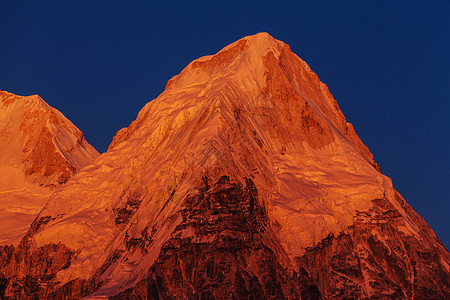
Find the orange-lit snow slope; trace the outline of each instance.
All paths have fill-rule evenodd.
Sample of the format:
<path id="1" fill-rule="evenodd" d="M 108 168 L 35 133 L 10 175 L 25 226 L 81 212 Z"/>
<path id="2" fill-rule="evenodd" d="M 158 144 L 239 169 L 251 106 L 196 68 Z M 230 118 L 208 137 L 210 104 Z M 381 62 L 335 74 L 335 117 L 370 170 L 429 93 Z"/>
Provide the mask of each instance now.
<path id="1" fill-rule="evenodd" d="M 57 296 L 105 298 L 116 294 L 125 299 L 132 294 L 180 298 L 207 296 L 220 298 L 239 297 L 251 293 L 256 298 L 299 298 L 304 292 L 329 298 L 368 297 L 383 292 L 388 297 L 412 297 L 425 287 L 441 291 L 447 287 L 432 274 L 449 274 L 449 255 L 431 229 L 408 205 L 393 187 L 390 179 L 381 173 L 370 152 L 347 122 L 327 87 L 288 46 L 264 33 L 240 39 L 214 55 L 197 59 L 169 81 L 164 92 L 144 107 L 130 126 L 118 132 L 107 152 L 83 169 L 52 195 L 23 241 L 24 249 L 38 253 L 51 243 L 71 261 L 49 271 L 55 274 L 53 289 Z M 427 255 L 418 253 L 432 253 L 436 264 L 428 267 Z M 413 271 L 423 267 L 426 272 Z"/>
<path id="2" fill-rule="evenodd" d="M 69 178 L 83 167 L 91 163 L 99 154 L 84 138 L 83 134 L 66 118 L 57 110 L 51 107 L 37 95 L 26 97 L 19 96 L 0 90 L 0 225 L 2 229 L 0 233 L 0 244 L 17 244 L 26 232 L 31 223 L 56 187 L 66 182 Z"/>

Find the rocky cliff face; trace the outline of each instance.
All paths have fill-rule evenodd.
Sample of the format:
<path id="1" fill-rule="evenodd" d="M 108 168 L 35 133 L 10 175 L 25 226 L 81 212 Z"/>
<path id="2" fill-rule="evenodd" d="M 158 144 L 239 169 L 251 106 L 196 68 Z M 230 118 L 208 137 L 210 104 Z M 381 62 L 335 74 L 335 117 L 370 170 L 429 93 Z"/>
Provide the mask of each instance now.
<path id="1" fill-rule="evenodd" d="M 8 92 L 0 91 L 0 151 L 0 223 L 3 229 L 0 235 L 0 244 L 17 244 L 24 235 L 28 228 L 55 188 L 65 183 L 69 178 L 83 167 L 91 163 L 99 154 L 85 139 L 82 133 L 66 118 L 58 111 L 50 106 L 37 95 L 26 97 L 18 96 Z"/>
<path id="2" fill-rule="evenodd" d="M 382 175 L 370 152 L 346 120 L 327 88 L 301 59 L 291 52 L 287 45 L 262 33 L 244 38 L 226 47 L 215 55 L 199 58 L 169 81 L 164 92 L 144 107 L 130 126 L 118 132 L 107 152 L 72 178 L 54 194 L 42 210 L 17 249 L 0 249 L 2 256 L 0 271 L 3 277 L 3 294 L 9 297 L 90 298 L 140 299 L 205 298 L 347 299 L 352 298 L 445 298 L 449 297 L 449 254 L 430 228 L 408 205 L 393 187 L 390 179 Z M 48 261 L 49 267 L 36 273 L 23 254 Z M 54 249 L 46 256 L 44 249 Z M 33 292 L 28 288 L 32 281 Z"/>

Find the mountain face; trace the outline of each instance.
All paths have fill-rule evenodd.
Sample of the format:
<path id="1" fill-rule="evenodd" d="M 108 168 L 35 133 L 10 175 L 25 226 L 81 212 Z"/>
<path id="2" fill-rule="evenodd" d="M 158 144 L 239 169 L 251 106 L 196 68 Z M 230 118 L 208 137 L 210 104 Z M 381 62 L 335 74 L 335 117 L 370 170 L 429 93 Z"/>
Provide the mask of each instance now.
<path id="1" fill-rule="evenodd" d="M 37 95 L 26 97 L 18 96 L 8 92 L 0 91 L 0 163 L 0 225 L 2 229 L 0 233 L 0 244 L 18 244 L 41 209 L 55 188 L 65 183 L 69 178 L 83 167 L 91 163 L 99 154 L 85 139 L 82 133 L 66 118 L 57 110 L 51 107 Z"/>
<path id="2" fill-rule="evenodd" d="M 447 250 L 422 218 L 413 210 L 393 187 L 390 179 L 382 174 L 372 155 L 346 120 L 328 89 L 302 60 L 292 53 L 289 46 L 264 33 L 240 39 L 214 55 L 202 57 L 188 65 L 181 73 L 170 80 L 162 94 L 143 108 L 134 122 L 117 133 L 107 152 L 79 172 L 52 195 L 18 246 L 0 248 L 0 293 L 11 298 L 39 298 L 188 299 L 266 298 L 283 299 L 322 299 L 386 298 L 441 299 L 449 298 L 450 257 Z"/>

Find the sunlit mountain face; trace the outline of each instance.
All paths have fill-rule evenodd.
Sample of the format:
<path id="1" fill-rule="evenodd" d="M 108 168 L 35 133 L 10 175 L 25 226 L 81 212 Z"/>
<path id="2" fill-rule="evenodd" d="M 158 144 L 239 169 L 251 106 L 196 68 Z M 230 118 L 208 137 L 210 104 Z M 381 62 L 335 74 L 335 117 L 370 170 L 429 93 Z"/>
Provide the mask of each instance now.
<path id="1" fill-rule="evenodd" d="M 116 134 L 107 152 L 100 155 L 82 138 L 82 134 L 58 112 L 31 136 L 45 135 L 49 141 L 29 143 L 23 131 L 13 129 L 7 138 L 26 149 L 17 160 L 14 184 L 25 193 L 21 196 L 25 208 L 34 184 L 45 190 L 51 187 L 33 213 L 34 220 L 20 236 L 20 243 L 7 243 L 7 238 L 0 248 L 0 292 L 3 297 L 17 298 L 168 299 L 266 299 L 353 299 L 357 298 L 406 299 L 449 299 L 450 254 L 431 229 L 394 188 L 390 179 L 382 174 L 371 153 L 345 118 L 327 87 L 309 67 L 290 50 L 289 46 L 264 32 L 241 39 L 213 55 L 195 60 L 178 75 L 168 81 L 165 91 L 141 110 L 136 120 Z M 1 117 L 17 119 L 4 103 Z M 0 159 L 7 171 L 11 169 L 6 160 Z M 63 126 L 48 127 L 58 121 Z M 39 122 L 27 122 L 31 128 Z"/>
<path id="2" fill-rule="evenodd" d="M 0 91 L 0 229 L 0 245 L 12 244 L 16 246 L 28 230 L 29 227 L 52 193 L 72 176 L 85 166 L 90 164 L 99 154 L 85 139 L 83 133 L 57 110 L 51 107 L 37 95 L 26 97 L 18 96 L 8 92 Z"/>

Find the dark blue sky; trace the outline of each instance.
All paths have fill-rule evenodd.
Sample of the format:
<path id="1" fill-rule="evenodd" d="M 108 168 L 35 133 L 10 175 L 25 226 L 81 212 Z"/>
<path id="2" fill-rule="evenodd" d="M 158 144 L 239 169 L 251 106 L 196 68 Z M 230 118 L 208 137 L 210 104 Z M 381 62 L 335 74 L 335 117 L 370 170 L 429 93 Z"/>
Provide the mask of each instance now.
<path id="1" fill-rule="evenodd" d="M 310 65 L 334 95 L 349 122 L 353 123 L 358 134 L 371 150 L 384 173 L 392 178 L 395 186 L 412 206 L 422 215 L 449 248 L 450 242 L 450 161 L 448 157 L 450 148 L 450 3 L 446 1 L 382 1 L 324 1 L 258 1 L 227 1 L 223 3 L 182 1 L 26 1 L 3 0 L 0 5 L 0 89 L 23 95 L 38 94 L 51 105 L 61 111 L 83 131 L 89 142 L 101 152 L 105 151 L 116 131 L 133 121 L 144 104 L 158 96 L 163 90 L 168 79 L 177 74 L 191 61 L 204 55 L 213 54 L 228 44 L 244 36 L 264 31 L 289 44 L 292 50 Z"/>

